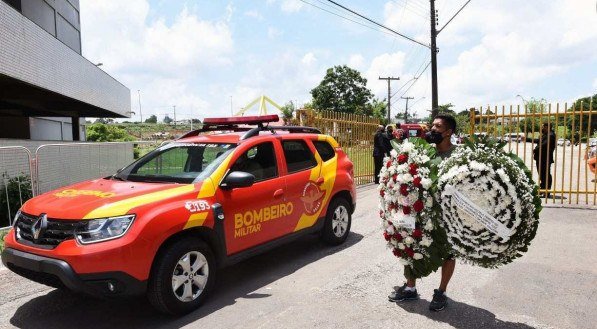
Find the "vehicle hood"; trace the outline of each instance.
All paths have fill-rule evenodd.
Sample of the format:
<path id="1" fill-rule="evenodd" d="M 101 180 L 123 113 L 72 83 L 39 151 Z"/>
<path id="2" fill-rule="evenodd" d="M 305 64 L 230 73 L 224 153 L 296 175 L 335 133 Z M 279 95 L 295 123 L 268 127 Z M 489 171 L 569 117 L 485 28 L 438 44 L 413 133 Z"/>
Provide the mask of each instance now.
<path id="1" fill-rule="evenodd" d="M 193 192 L 201 184 L 175 184 L 134 182 L 103 179 L 96 179 L 64 187 L 42 194 L 27 201 L 22 207 L 22 211 L 28 214 L 36 216 L 44 212 L 50 218 L 80 220 L 81 219 L 100 218 L 127 214 L 131 209 L 140 206 Z"/>

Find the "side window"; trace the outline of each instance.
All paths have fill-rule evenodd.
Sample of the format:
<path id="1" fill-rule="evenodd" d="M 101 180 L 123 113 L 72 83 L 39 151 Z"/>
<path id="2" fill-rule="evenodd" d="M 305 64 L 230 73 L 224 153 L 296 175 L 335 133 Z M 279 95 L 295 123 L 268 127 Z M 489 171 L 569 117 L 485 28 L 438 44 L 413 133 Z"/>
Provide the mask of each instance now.
<path id="1" fill-rule="evenodd" d="M 303 170 L 315 167 L 317 163 L 311 151 L 308 147 L 305 141 L 299 140 L 288 140 L 282 142 L 284 153 L 285 158 L 289 174 L 290 173 L 297 172 Z"/>
<path id="2" fill-rule="evenodd" d="M 250 173 L 254 175 L 257 181 L 261 181 L 277 177 L 278 175 L 277 164 L 273 144 L 270 142 L 265 142 L 252 147 L 242 154 L 236 161 L 231 168 L 231 171 L 241 171 Z"/>
<path id="3" fill-rule="evenodd" d="M 172 148 L 159 155 L 154 159 L 142 165 L 133 172 L 135 174 L 152 175 L 168 175 L 181 173 L 186 171 L 185 169 L 189 157 L 187 148 Z"/>
<path id="4" fill-rule="evenodd" d="M 313 143 L 319 154 L 324 162 L 328 160 L 333 158 L 335 156 L 335 152 L 334 149 L 328 142 L 324 141 L 314 141 Z"/>

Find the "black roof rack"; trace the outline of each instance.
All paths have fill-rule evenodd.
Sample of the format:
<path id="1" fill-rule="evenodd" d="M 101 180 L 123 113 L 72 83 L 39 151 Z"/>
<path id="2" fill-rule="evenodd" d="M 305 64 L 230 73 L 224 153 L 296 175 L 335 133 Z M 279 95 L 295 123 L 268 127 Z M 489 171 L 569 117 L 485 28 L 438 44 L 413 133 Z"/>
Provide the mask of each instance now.
<path id="1" fill-rule="evenodd" d="M 181 139 L 189 137 L 198 136 L 200 133 L 214 131 L 231 131 L 238 132 L 245 131 L 247 132 L 240 137 L 240 140 L 244 140 L 258 135 L 262 131 L 271 131 L 273 134 L 276 131 L 287 131 L 290 133 L 304 133 L 321 134 L 320 130 L 316 128 L 300 126 L 265 126 L 261 123 L 258 123 L 256 127 L 239 126 L 234 124 L 215 125 L 209 124 L 204 124 L 202 128 L 188 132 L 177 139 Z"/>

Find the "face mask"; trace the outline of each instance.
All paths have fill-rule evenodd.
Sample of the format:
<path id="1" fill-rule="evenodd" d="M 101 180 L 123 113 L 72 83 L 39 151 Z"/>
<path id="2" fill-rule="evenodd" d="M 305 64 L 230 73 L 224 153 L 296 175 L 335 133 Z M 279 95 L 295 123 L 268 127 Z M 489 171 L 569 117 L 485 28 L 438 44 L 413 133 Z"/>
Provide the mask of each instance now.
<path id="1" fill-rule="evenodd" d="M 432 131 L 428 132 L 427 132 L 425 136 L 425 140 L 429 143 L 438 144 L 442 142 L 443 140 L 442 134 L 438 132 Z"/>

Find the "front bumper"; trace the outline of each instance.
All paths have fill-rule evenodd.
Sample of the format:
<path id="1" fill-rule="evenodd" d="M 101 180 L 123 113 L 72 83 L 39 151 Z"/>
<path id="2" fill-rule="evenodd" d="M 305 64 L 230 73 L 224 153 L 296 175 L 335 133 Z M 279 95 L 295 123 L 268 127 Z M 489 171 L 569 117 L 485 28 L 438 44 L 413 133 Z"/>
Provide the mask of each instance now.
<path id="1" fill-rule="evenodd" d="M 107 272 L 83 274 L 77 274 L 68 263 L 62 260 L 41 256 L 25 252 L 10 248 L 6 248 L 1 254 L 2 262 L 7 268 L 20 275 L 33 281 L 58 288 L 67 288 L 73 291 L 101 297 L 122 296 L 131 296 L 143 294 L 146 290 L 146 281 L 141 281 L 123 272 Z"/>

